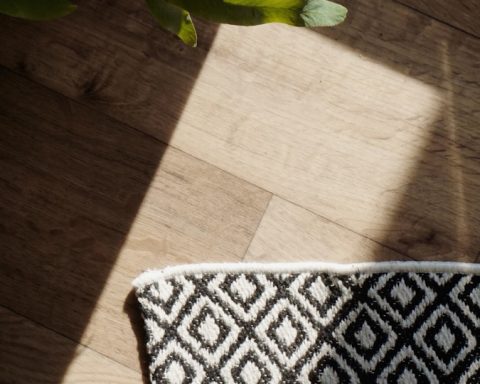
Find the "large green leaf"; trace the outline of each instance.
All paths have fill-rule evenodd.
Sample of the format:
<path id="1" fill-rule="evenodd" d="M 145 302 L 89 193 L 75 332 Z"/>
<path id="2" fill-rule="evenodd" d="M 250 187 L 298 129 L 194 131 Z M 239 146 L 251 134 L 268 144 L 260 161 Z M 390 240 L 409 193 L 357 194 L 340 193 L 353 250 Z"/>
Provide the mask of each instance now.
<path id="1" fill-rule="evenodd" d="M 146 0 L 151 11 L 155 18 L 162 27 L 175 34 L 186 44 L 192 46 L 196 46 L 197 41 L 197 37 L 193 22 L 188 12 L 174 4 L 170 3 L 165 0 Z"/>
<path id="2" fill-rule="evenodd" d="M 347 11 L 344 7 L 328 0 L 145 0 L 159 24 L 176 35 L 188 45 L 195 46 L 197 39 L 196 32 L 190 14 L 196 15 L 215 22 L 240 25 L 254 25 L 277 22 L 297 26 L 313 27 L 324 26 L 332 26 L 340 23 L 345 19 Z M 0 12 L 12 16 L 34 20 L 47 20 L 57 18 L 71 13 L 77 7 L 67 0 L 0 0 Z"/>
<path id="3" fill-rule="evenodd" d="M 330 1 L 324 0 L 309 0 L 302 9 L 301 17 L 306 27 L 318 27 L 334 26 L 343 22 L 347 14 L 347 9 L 340 5 Z"/>
<path id="4" fill-rule="evenodd" d="M 0 0 L 0 13 L 6 14 L 12 16 L 32 20 L 49 20 L 64 16 L 72 12 L 76 9 L 76 6 L 71 3 L 67 0 Z"/>
<path id="5" fill-rule="evenodd" d="M 193 15 L 202 17 L 215 22 L 240 25 L 254 25 L 277 22 L 297 26 L 313 27 L 326 26 L 332 26 L 340 23 L 345 19 L 347 11 L 345 7 L 327 0 L 167 0 L 179 7 L 188 11 Z"/>

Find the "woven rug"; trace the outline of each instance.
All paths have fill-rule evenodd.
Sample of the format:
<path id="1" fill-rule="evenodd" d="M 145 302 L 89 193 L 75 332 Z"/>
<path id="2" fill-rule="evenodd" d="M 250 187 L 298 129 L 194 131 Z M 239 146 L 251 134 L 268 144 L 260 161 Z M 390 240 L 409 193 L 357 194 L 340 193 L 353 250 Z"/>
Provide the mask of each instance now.
<path id="1" fill-rule="evenodd" d="M 151 383 L 183 383 L 240 383 L 244 384 L 285 383 L 480 383 L 480 264 L 395 262 L 340 265 L 318 263 L 304 264 L 211 264 L 168 268 L 164 270 L 146 272 L 136 279 L 134 284 L 144 320 Z"/>

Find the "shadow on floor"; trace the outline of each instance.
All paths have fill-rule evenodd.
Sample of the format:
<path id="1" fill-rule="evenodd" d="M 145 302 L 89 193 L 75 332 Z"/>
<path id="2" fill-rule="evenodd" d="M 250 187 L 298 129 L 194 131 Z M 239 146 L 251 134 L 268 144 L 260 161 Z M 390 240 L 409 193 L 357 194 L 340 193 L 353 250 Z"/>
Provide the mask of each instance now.
<path id="1" fill-rule="evenodd" d="M 124 308 L 125 313 L 128 315 L 134 333 L 136 337 L 137 343 L 137 350 L 138 354 L 141 364 L 142 374 L 145 384 L 150 383 L 149 374 L 149 365 L 148 358 L 145 345 L 146 345 L 146 337 L 145 332 L 143 326 L 143 321 L 134 290 L 131 290 L 125 301 Z"/>
<path id="2" fill-rule="evenodd" d="M 2 304 L 55 329 L 75 340 L 80 340 L 119 251 L 163 154 L 165 145 L 94 110 L 99 110 L 133 123 L 147 121 L 160 125 L 162 141 L 168 142 L 215 35 L 216 27 L 199 23 L 200 48 L 191 51 L 153 25 L 138 8 L 143 2 L 86 2 L 79 12 L 61 21 L 45 24 L 33 24 L 2 17 L 0 39 L 3 65 L 14 70 L 0 69 L 0 168 L 0 294 Z M 325 35 L 394 69 L 437 88 L 444 97 L 434 124 L 423 129 L 425 145 L 405 187 L 381 242 L 411 257 L 420 259 L 442 258 L 475 259 L 480 245 L 478 226 L 480 189 L 477 124 L 472 124 L 480 114 L 473 89 L 480 84 L 479 71 L 471 71 L 466 44 L 446 32 L 444 44 L 429 33 L 432 21 L 389 2 L 347 1 L 350 16 L 346 24 L 338 28 L 320 31 Z M 60 382 L 74 354 L 73 350 L 38 354 L 34 367 L 48 384 Z M 8 367 L 6 381 L 21 378 L 24 368 L 20 362 Z M 124 306 L 140 333 L 131 295 Z M 82 102 L 78 103 L 27 79 L 32 79 Z M 407 58 L 428 51 L 425 61 Z M 167 111 L 159 112 L 154 106 L 169 104 Z M 428 60 L 443 61 L 441 71 Z M 80 293 L 75 289 L 79 284 L 86 288 Z M 17 281 L 25 282 L 19 291 Z M 51 65 L 52 61 L 61 62 L 61 66 Z M 170 67 L 175 62 L 176 76 Z M 365 11 L 375 9 L 374 15 Z"/>
<path id="3" fill-rule="evenodd" d="M 418 135 L 420 149 L 414 164 L 410 166 L 410 173 L 400 191 L 391 191 L 402 196 L 392 208 L 390 224 L 383 228 L 379 241 L 405 255 L 418 260 L 441 260 L 474 261 L 480 256 L 480 156 L 480 105 L 478 101 L 480 86 L 480 74 L 477 63 L 478 53 L 472 50 L 480 44 L 476 39 L 391 1 L 360 1 L 343 1 L 349 10 L 349 16 L 346 22 L 337 28 L 321 29 L 317 31 L 363 55 L 435 89 L 439 96 L 438 115 L 429 120 L 434 122 L 424 127 L 411 125 Z"/>
<path id="4" fill-rule="evenodd" d="M 5 17 L 1 17 L 2 66 L 0 70 L 0 169 L 0 301 L 5 307 L 76 340 L 80 340 L 109 274 L 165 150 L 164 144 L 95 110 L 109 109 L 109 115 L 135 114 L 146 119 L 157 113 L 162 141 L 168 142 L 216 34 L 217 27 L 199 21 L 197 27 L 201 42 L 197 49 L 189 49 L 155 25 L 143 7 L 143 2 L 86 2 L 73 15 L 58 21 L 46 23 L 30 23 Z M 42 350 L 42 346 L 31 346 L 27 344 L 23 348 L 39 348 L 31 367 L 45 383 L 60 383 L 76 350 Z M 18 350 L 18 363 L 2 368 L 1 382 L 21 382 L 25 356 Z M 175 70 L 182 75 L 172 76 L 172 68 L 168 69 L 165 63 L 175 63 Z M 168 103 L 167 114 L 152 107 Z M 130 299 L 125 306 L 128 313 L 132 304 Z M 134 326 L 139 333 L 138 320 Z M 68 98 L 50 89 L 58 90 Z"/>

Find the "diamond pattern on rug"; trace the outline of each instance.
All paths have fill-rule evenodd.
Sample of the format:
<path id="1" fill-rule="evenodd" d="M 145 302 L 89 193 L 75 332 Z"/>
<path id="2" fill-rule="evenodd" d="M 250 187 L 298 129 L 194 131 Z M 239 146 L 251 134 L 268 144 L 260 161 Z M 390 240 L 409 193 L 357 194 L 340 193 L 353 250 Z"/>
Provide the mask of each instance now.
<path id="1" fill-rule="evenodd" d="M 195 287 L 194 287 L 193 283 L 180 276 L 169 280 L 159 280 L 146 287 L 146 290 L 138 299 L 144 311 L 149 312 L 151 315 L 169 323 L 178 318 L 178 314 L 182 308 L 187 302 Z"/>
<path id="2" fill-rule="evenodd" d="M 151 383 L 180 383 L 219 384 L 324 383 L 480 383 L 480 276 L 455 273 L 433 273 L 399 272 L 338 274 L 323 272 L 307 272 L 277 273 L 271 272 L 190 273 L 160 276 L 136 288 L 144 320 Z"/>
<path id="3" fill-rule="evenodd" d="M 217 364 L 221 357 L 228 352 L 229 348 L 236 342 L 240 330 L 233 317 L 223 310 L 221 306 L 215 303 L 209 297 L 201 296 L 195 302 L 189 313 L 184 316 L 178 327 L 178 336 L 187 344 L 202 356 L 203 360 L 209 365 L 213 365 Z"/>
<path id="4" fill-rule="evenodd" d="M 377 284 L 369 290 L 369 296 L 376 301 L 388 311 L 394 319 L 397 322 L 404 328 L 408 328 L 414 323 L 416 319 L 435 298 L 435 293 L 427 286 L 419 275 L 414 274 L 410 276 L 403 274 L 388 273 L 381 276 L 378 280 Z"/>
<path id="5" fill-rule="evenodd" d="M 333 347 L 332 347 L 327 344 L 323 344 L 320 350 L 314 354 L 311 360 L 309 361 L 302 367 L 298 382 L 305 383 L 334 384 L 351 383 L 355 383 L 359 382 L 358 376 L 341 356 L 337 354 Z"/>
<path id="6" fill-rule="evenodd" d="M 444 373 L 451 373 L 458 363 L 465 359 L 467 355 L 477 347 L 477 343 L 476 339 L 469 329 L 462 323 L 457 315 L 450 310 L 448 306 L 444 305 L 440 305 L 420 327 L 414 335 L 415 341 Z"/>
<path id="7" fill-rule="evenodd" d="M 219 274 L 209 283 L 208 287 L 211 292 L 219 297 L 235 312 L 237 316 L 246 321 L 254 320 L 265 306 L 268 300 L 274 296 L 277 288 L 263 275 L 241 274 L 237 275 L 223 274 Z"/>
<path id="8" fill-rule="evenodd" d="M 433 384 L 438 383 L 438 379 L 428 368 L 422 360 L 417 357 L 410 346 L 402 348 L 385 368 L 381 374 L 378 382 L 389 383 L 404 383 Z"/>
<path id="9" fill-rule="evenodd" d="M 290 291 L 300 304 L 307 308 L 312 315 L 314 320 L 321 323 L 321 325 L 325 325 L 334 318 L 335 315 L 341 307 L 343 303 L 351 298 L 351 293 L 348 287 L 344 285 L 341 279 L 336 278 L 332 278 L 326 274 L 322 275 L 310 274 L 303 273 L 296 278 L 289 287 Z"/>
<path id="10" fill-rule="evenodd" d="M 341 321 L 335 331 L 335 336 L 362 367 L 366 371 L 370 371 L 374 370 L 379 362 L 383 360 L 387 352 L 392 349 L 396 342 L 397 336 L 390 325 L 382 319 L 378 312 L 374 311 L 366 303 L 359 303 L 354 310 L 350 311 L 349 316 L 345 319 Z"/>
<path id="11" fill-rule="evenodd" d="M 276 302 L 256 328 L 255 331 L 258 337 L 275 355 L 281 364 L 291 369 L 299 359 L 303 357 L 316 340 L 317 332 L 308 319 L 300 312 L 296 306 L 287 299 L 283 298 Z"/>
<path id="12" fill-rule="evenodd" d="M 197 384 L 204 383 L 206 378 L 205 372 L 201 364 L 193 358 L 191 354 L 177 343 L 171 340 L 164 349 L 160 349 L 152 361 L 150 366 L 151 380 L 154 383 L 167 383 L 171 384 L 184 383 L 186 378 L 188 378 L 188 382 Z"/>
<path id="13" fill-rule="evenodd" d="M 465 276 L 459 281 L 458 285 L 453 288 L 450 293 L 451 299 L 461 308 L 463 312 L 469 316 L 472 321 L 476 324 L 480 324 L 480 276 Z"/>
<path id="14" fill-rule="evenodd" d="M 266 384 L 274 384 L 281 383 L 281 372 L 277 365 L 271 361 L 267 354 L 261 351 L 253 339 L 248 338 L 240 345 L 229 359 L 221 370 L 221 376 L 225 383 Z"/>

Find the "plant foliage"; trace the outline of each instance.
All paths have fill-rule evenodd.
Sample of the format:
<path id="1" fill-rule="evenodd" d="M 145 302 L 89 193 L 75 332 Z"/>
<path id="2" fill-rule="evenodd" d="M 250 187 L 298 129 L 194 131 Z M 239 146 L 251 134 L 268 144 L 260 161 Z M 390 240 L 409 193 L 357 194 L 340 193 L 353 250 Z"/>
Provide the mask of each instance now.
<path id="1" fill-rule="evenodd" d="M 194 25 L 190 15 L 199 16 L 213 22 L 249 26 L 270 23 L 282 23 L 294 26 L 309 27 L 334 26 L 340 23 L 345 19 L 347 12 L 346 8 L 328 0 L 146 0 L 147 4 L 156 20 L 162 27 L 175 34 L 187 45 L 196 46 L 197 37 Z M 0 13 L 31 20 L 49 20 L 67 15 L 77 8 L 67 0 L 0 0 Z"/>

